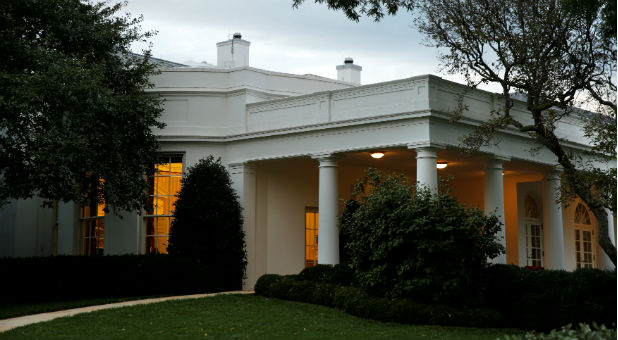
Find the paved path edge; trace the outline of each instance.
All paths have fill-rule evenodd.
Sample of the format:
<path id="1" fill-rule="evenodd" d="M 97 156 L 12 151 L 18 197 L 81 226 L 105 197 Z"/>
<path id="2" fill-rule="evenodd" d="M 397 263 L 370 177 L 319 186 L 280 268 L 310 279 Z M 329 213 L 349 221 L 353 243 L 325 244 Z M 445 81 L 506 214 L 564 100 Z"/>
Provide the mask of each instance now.
<path id="1" fill-rule="evenodd" d="M 147 304 L 175 300 L 193 299 L 198 298 L 209 297 L 218 295 L 241 294 L 252 294 L 255 292 L 251 290 L 252 291 L 233 291 L 213 293 L 199 294 L 153 298 L 139 300 L 135 300 L 99 305 L 83 307 L 65 310 L 29 315 L 0 320 L 0 333 L 19 327 L 41 322 L 49 321 L 58 318 L 107 309 L 124 307 L 142 304 Z"/>

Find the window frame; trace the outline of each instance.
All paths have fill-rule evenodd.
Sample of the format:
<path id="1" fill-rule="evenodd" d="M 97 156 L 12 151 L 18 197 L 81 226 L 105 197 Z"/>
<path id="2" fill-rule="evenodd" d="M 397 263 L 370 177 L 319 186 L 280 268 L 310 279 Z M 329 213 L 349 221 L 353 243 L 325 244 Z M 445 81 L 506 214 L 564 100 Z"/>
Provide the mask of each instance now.
<path id="1" fill-rule="evenodd" d="M 574 249 L 575 253 L 575 261 L 576 269 L 583 268 L 596 268 L 596 249 L 594 240 L 595 234 L 595 229 L 593 223 L 592 216 L 589 211 L 589 210 L 581 201 L 576 207 L 573 218 L 574 226 L 574 237 L 575 245 Z M 584 233 L 590 233 L 590 250 L 585 252 L 585 246 Z M 583 213 L 583 220 L 578 221 L 578 213 Z M 585 261 L 585 254 L 590 254 L 590 261 Z M 580 260 L 583 256 L 584 260 Z M 578 238 L 578 232 L 580 237 Z"/>
<path id="2" fill-rule="evenodd" d="M 181 188 L 181 184 L 179 184 L 177 193 L 172 194 L 172 178 L 180 178 L 181 181 L 184 176 L 185 166 L 185 155 L 182 153 L 166 153 L 157 155 L 158 160 L 166 159 L 168 162 L 162 162 L 152 166 L 152 173 L 147 175 L 148 183 L 153 185 L 148 190 L 147 194 L 148 198 L 148 203 L 152 209 L 152 214 L 146 210 L 143 215 L 144 254 L 167 254 L 167 250 L 163 252 L 159 250 L 160 246 L 165 244 L 169 240 L 171 225 L 173 220 L 174 204 L 178 197 Z M 171 164 L 173 163 L 181 163 L 181 168 L 180 175 L 173 175 L 171 172 L 171 165 L 169 175 L 157 175 L 156 165 L 165 164 Z M 156 184 L 157 178 L 167 177 L 168 185 L 167 195 L 161 195 L 156 193 Z M 157 210 L 155 204 L 157 197 L 167 197 L 167 214 L 157 214 Z M 167 234 L 158 234 L 158 219 L 167 219 Z M 150 223 L 152 223 L 153 232 L 149 233 L 151 228 Z M 150 240 L 153 240 L 153 246 L 149 245 Z M 174 196 L 177 198 L 172 202 Z M 179 162 L 174 161 L 179 159 Z"/>
<path id="3" fill-rule="evenodd" d="M 105 223 L 105 218 L 104 203 L 90 203 L 90 205 L 80 207 L 79 220 L 80 255 L 85 256 L 97 256 L 104 255 Z M 103 209 L 100 208 L 102 205 Z"/>
<path id="4" fill-rule="evenodd" d="M 304 230 L 305 236 L 304 249 L 304 258 L 305 268 L 314 266 L 318 264 L 318 252 L 319 218 L 319 211 L 318 207 L 305 207 L 304 220 Z M 314 228 L 308 228 L 307 219 L 307 214 L 314 214 Z M 307 238 L 309 229 L 313 231 L 314 240 L 313 244 L 308 244 L 308 238 Z M 307 255 L 307 251 L 313 247 L 313 259 L 308 259 Z"/>
<path id="5" fill-rule="evenodd" d="M 526 259 L 526 266 L 535 266 L 544 267 L 544 233 L 542 221 L 542 215 L 537 202 L 531 195 L 526 195 L 525 199 L 525 215 Z M 533 232 L 533 228 L 534 226 L 538 227 L 538 234 Z M 539 243 L 536 246 L 535 243 Z"/>

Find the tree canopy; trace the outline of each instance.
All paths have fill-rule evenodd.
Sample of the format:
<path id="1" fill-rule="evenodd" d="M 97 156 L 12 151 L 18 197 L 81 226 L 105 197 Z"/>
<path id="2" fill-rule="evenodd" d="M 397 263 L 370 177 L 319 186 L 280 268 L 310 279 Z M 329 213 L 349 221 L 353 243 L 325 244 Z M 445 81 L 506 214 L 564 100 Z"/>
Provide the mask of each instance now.
<path id="1" fill-rule="evenodd" d="M 535 1 L 487 0 L 314 0 L 318 3 L 326 3 L 331 9 L 342 10 L 351 20 L 358 20 L 359 16 L 366 15 L 379 20 L 386 14 L 394 14 L 403 9 L 411 11 L 417 28 L 428 37 L 428 46 L 440 48 L 442 67 L 450 73 L 464 75 L 472 89 L 482 83 L 498 84 L 502 90 L 502 108 L 492 112 L 487 121 L 472 133 L 462 139 L 462 146 L 474 150 L 489 143 L 498 132 L 507 129 L 515 129 L 527 134 L 541 146 L 545 147 L 555 154 L 564 174 L 565 198 L 578 196 L 587 204 L 597 218 L 599 244 L 616 265 L 616 248 L 609 239 L 606 209 L 616 210 L 616 2 L 609 0 L 541 0 Z M 585 132 L 593 147 L 588 157 L 565 147 L 555 133 L 557 122 L 569 115 L 578 115 L 586 124 Z M 517 120 L 511 113 L 514 103 L 513 94 L 523 95 L 525 106 L 532 118 L 532 124 Z M 454 111 L 457 119 L 467 108 L 463 105 Z M 304 0 L 294 0 L 293 5 L 298 7 Z M 583 112 L 578 105 L 596 113 Z M 604 162 L 607 166 L 598 166 L 593 162 Z"/>
<path id="2" fill-rule="evenodd" d="M 139 26 L 141 19 L 131 19 L 128 14 L 121 15 L 122 4 L 93 3 L 76 0 L 8 0 L 0 3 L 0 206 L 9 200 L 39 196 L 49 203 L 55 200 L 85 202 L 96 200 L 121 211 L 138 209 L 146 205 L 145 191 L 147 184 L 144 174 L 156 159 L 154 155 L 159 146 L 151 127 L 164 127 L 157 120 L 160 114 L 160 99 L 144 91 L 150 86 L 149 79 L 156 71 L 146 50 L 144 58 L 131 58 L 130 43 L 147 39 L 152 33 L 142 33 Z"/>

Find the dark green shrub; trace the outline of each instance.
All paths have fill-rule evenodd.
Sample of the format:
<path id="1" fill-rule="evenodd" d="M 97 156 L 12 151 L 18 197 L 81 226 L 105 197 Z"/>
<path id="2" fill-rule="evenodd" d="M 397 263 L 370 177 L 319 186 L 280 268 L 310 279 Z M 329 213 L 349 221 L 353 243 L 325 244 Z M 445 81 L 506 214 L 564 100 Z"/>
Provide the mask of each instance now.
<path id="1" fill-rule="evenodd" d="M 225 284 L 221 274 L 214 268 L 204 265 L 194 258 L 163 255 L 123 255 L 90 257 L 82 256 L 66 256 L 27 258 L 0 258 L 0 267 L 5 280 L 0 280 L 0 303 L 21 303 L 49 301 L 62 301 L 83 299 L 159 295 L 176 295 L 214 292 L 236 289 Z"/>
<path id="2" fill-rule="evenodd" d="M 298 275 L 298 280 L 305 280 L 319 282 L 323 282 L 328 274 L 332 269 L 334 265 L 323 264 L 319 264 L 314 266 L 304 268 Z"/>
<path id="3" fill-rule="evenodd" d="M 345 286 L 353 285 L 355 284 L 354 279 L 354 272 L 351 267 L 349 263 L 338 264 L 333 266 L 332 270 L 328 273 L 323 282 L 337 284 Z"/>
<path id="4" fill-rule="evenodd" d="M 269 297 L 270 287 L 276 282 L 282 280 L 282 276 L 275 274 L 264 274 L 257 280 L 254 286 L 254 290 L 255 294 L 263 296 Z"/>
<path id="5" fill-rule="evenodd" d="M 495 237 L 501 226 L 497 218 L 491 214 L 484 216 L 482 211 L 467 208 L 446 194 L 432 195 L 427 190 L 417 190 L 407 185 L 407 179 L 401 175 L 385 176 L 371 168 L 367 173 L 367 184 L 357 186 L 354 194 L 360 205 L 351 217 L 343 220 L 350 239 L 346 245 L 357 282 L 378 296 L 397 297 L 411 297 L 419 302 L 440 303 L 453 305 L 478 304 L 482 292 L 478 290 L 478 284 L 488 258 L 493 258 L 504 250 Z M 365 185 L 370 188 L 365 195 Z"/>
<path id="6" fill-rule="evenodd" d="M 270 287 L 268 296 L 280 299 L 289 299 L 289 292 L 296 282 L 295 277 L 287 276 L 283 276 L 281 280 L 273 281 Z"/>
<path id="7" fill-rule="evenodd" d="M 351 259 L 349 252 L 346 246 L 349 242 L 350 238 L 349 228 L 348 227 L 351 223 L 354 214 L 358 209 L 360 205 L 359 202 L 353 199 L 349 199 L 351 200 L 346 201 L 340 220 L 339 227 L 340 225 L 339 234 L 339 247 L 340 259 L 341 263 L 349 263 Z"/>
<path id="8" fill-rule="evenodd" d="M 328 265 L 320 264 L 315 266 L 304 268 L 298 275 L 299 280 L 305 280 L 318 282 L 329 283 L 347 286 L 352 284 L 354 274 L 349 264 Z"/>
<path id="9" fill-rule="evenodd" d="M 566 324 L 576 324 L 582 322 L 610 325 L 616 322 L 616 272 L 596 269 L 582 269 L 571 272 L 552 270 L 533 271 L 510 265 L 492 265 L 486 270 L 483 281 L 486 305 L 502 312 L 508 322 L 507 326 L 544 331 L 558 328 Z"/>
<path id="10" fill-rule="evenodd" d="M 506 336 L 499 339 L 508 340 L 515 340 L 523 338 L 529 340 L 570 340 L 574 339 L 581 340 L 601 340 L 616 339 L 617 337 L 616 329 L 609 329 L 603 325 L 599 326 L 593 323 L 592 328 L 589 324 L 580 323 L 579 328 L 571 329 L 572 325 L 563 326 L 560 330 L 553 330 L 548 334 L 533 332 L 529 332 L 523 335 L 511 336 Z"/>
<path id="11" fill-rule="evenodd" d="M 312 303 L 313 297 L 316 286 L 316 283 L 311 281 L 297 281 L 299 280 L 293 282 L 287 294 L 287 299 L 295 301 Z"/>
<path id="12" fill-rule="evenodd" d="M 339 286 L 334 284 L 322 283 L 318 283 L 315 285 L 315 289 L 313 293 L 312 303 L 325 306 L 334 307 L 333 302 L 335 291 Z"/>
<path id="13" fill-rule="evenodd" d="M 200 260 L 204 264 L 215 267 L 221 274 L 228 285 L 241 288 L 245 273 L 246 263 L 245 245 L 241 209 L 237 195 L 231 186 L 231 178 L 219 159 L 215 161 L 213 156 L 209 156 L 187 170 L 187 174 L 182 181 L 182 187 L 177 201 L 170 233 L 168 251 L 170 255 L 190 256 Z"/>
<path id="14" fill-rule="evenodd" d="M 488 309 L 461 309 L 438 304 L 432 305 L 417 303 L 408 299 L 389 299 L 372 295 L 362 288 L 309 281 L 300 281 L 294 276 L 282 276 L 269 274 L 261 277 L 256 284 L 256 294 L 264 296 L 297 301 L 314 303 L 337 308 L 349 314 L 361 317 L 384 321 L 391 321 L 414 324 L 429 324 L 484 327 L 494 327 L 502 324 L 502 317 L 499 312 Z"/>

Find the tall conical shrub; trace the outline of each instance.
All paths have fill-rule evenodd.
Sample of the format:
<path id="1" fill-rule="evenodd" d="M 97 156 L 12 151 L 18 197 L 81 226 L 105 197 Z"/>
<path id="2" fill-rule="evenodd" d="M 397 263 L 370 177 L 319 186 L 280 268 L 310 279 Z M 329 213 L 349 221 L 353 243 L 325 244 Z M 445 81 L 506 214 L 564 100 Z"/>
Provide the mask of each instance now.
<path id="1" fill-rule="evenodd" d="M 168 249 L 169 255 L 178 255 L 192 257 L 198 259 L 201 263 L 210 267 L 225 280 L 225 289 L 237 289 L 241 288 L 246 266 L 246 257 L 242 215 L 238 197 L 231 185 L 231 180 L 229 174 L 218 158 L 216 161 L 213 156 L 209 156 L 188 169 L 186 175 L 182 181 L 182 188 L 175 206 L 174 218 L 171 227 Z"/>

